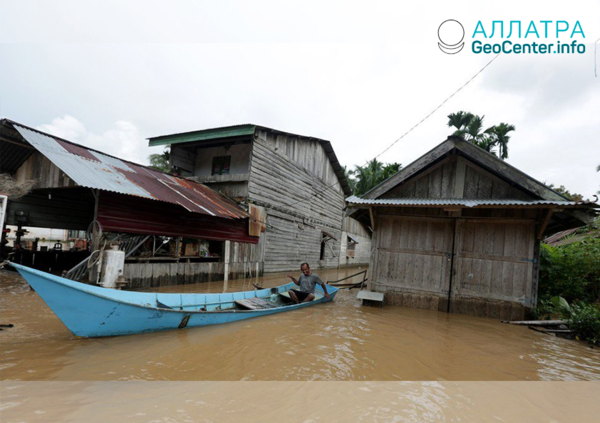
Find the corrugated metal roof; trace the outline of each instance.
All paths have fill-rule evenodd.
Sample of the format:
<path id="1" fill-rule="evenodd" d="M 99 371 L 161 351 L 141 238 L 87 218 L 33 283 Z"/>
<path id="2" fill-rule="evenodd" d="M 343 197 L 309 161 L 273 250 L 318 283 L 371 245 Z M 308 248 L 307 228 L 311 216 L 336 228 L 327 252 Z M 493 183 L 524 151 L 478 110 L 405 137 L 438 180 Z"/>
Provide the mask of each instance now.
<path id="1" fill-rule="evenodd" d="M 420 199 L 413 198 L 397 199 L 363 199 L 356 196 L 350 196 L 345 201 L 351 205 L 380 206 L 460 206 L 467 207 L 490 206 L 518 206 L 522 207 L 535 206 L 558 206 L 565 207 L 585 205 L 590 205 L 598 207 L 597 203 L 585 202 L 561 201 L 538 200 L 532 201 L 527 201 L 507 199 Z"/>
<path id="2" fill-rule="evenodd" d="M 192 212 L 230 219 L 248 218 L 248 214 L 243 211 L 232 201 L 203 185 L 195 182 L 173 176 L 139 165 L 121 160 L 67 141 L 59 139 L 13 122 L 12 124 L 22 137 L 80 186 L 177 204 Z"/>

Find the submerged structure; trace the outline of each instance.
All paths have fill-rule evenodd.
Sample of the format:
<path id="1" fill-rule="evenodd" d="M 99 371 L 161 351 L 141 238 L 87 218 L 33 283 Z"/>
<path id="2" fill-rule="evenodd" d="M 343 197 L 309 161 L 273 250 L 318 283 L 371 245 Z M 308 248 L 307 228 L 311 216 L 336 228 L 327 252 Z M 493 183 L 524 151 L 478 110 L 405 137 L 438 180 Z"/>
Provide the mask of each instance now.
<path id="1" fill-rule="evenodd" d="M 120 273 L 131 288 L 224 279 L 253 271 L 240 257 L 239 250 L 251 254 L 259 242 L 260 232 L 252 231 L 250 215 L 231 200 L 202 184 L 132 163 L 36 130 L 4 118 L 0 123 L 0 173 L 11 175 L 17 183 L 30 182 L 33 190 L 19 198 L 8 198 L 5 223 L 17 226 L 17 240 L 13 253 L 13 261 L 56 273 L 66 271 L 69 278 L 101 283 L 101 252 L 111 243 L 117 243 L 127 256 Z M 54 248 L 38 247 L 36 241 L 21 242 L 27 227 L 56 228 L 71 230 L 73 234 L 73 248 L 66 249 L 58 242 Z M 83 239 L 78 238 L 81 231 L 87 232 Z"/>
<path id="2" fill-rule="evenodd" d="M 150 145 L 169 145 L 172 175 L 127 161 L 74 143 L 7 119 L 0 122 L 0 173 L 9 175 L 18 183 L 30 183 L 32 190 L 21 197 L 4 199 L 6 224 L 17 226 L 13 251 L 5 247 L 3 253 L 13 252 L 15 262 L 58 274 L 66 272 L 66 278 L 102 283 L 108 260 L 103 255 L 113 242 L 125 253 L 125 265 L 114 272 L 133 288 L 258 276 L 266 272 L 297 270 L 301 262 L 309 262 L 314 269 L 368 264 L 371 236 L 368 226 L 344 215 L 344 199 L 351 191 L 330 142 L 253 125 L 233 126 L 151 138 Z M 68 240 L 27 239 L 27 228 L 52 228 L 68 230 Z"/>
<path id="3" fill-rule="evenodd" d="M 301 262 L 309 262 L 312 268 L 331 268 L 364 264 L 369 262 L 371 234 L 368 226 L 344 215 L 344 198 L 351 194 L 344 172 L 329 141 L 288 133 L 257 125 L 248 124 L 195 131 L 149 138 L 150 146 L 170 145 L 170 164 L 173 170 L 182 176 L 206 185 L 233 199 L 248 210 L 254 219 L 264 223 L 264 233 L 260 239 L 258 249 L 244 259 L 265 272 L 297 270 Z"/>
<path id="4" fill-rule="evenodd" d="M 385 293 L 386 303 L 412 307 L 506 319 L 521 319 L 537 302 L 538 266 L 541 239 L 548 234 L 590 223 L 598 204 L 570 201 L 492 154 L 458 137 L 451 137 L 361 197 L 352 196 L 346 200 L 355 217 L 370 224 L 374 229 L 370 267 L 372 290 Z"/>

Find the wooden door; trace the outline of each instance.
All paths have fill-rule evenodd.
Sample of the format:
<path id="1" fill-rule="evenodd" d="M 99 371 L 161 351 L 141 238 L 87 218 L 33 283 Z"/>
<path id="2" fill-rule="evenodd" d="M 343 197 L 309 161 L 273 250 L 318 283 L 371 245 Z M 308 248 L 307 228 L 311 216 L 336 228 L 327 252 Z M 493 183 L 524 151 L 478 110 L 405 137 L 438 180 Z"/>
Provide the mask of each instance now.
<path id="1" fill-rule="evenodd" d="M 525 220 L 513 220 L 459 219 L 457 223 L 457 232 L 455 248 L 454 276 L 452 282 L 452 297 L 478 298 L 517 302 L 530 307 L 534 297 L 533 288 L 535 225 L 533 221 Z"/>
<path id="2" fill-rule="evenodd" d="M 382 286 L 387 290 L 448 296 L 454 221 L 452 219 L 412 217 L 388 215 L 379 215 L 378 220 L 378 233 L 376 251 L 376 266 L 374 270 L 373 279 L 378 286 Z"/>

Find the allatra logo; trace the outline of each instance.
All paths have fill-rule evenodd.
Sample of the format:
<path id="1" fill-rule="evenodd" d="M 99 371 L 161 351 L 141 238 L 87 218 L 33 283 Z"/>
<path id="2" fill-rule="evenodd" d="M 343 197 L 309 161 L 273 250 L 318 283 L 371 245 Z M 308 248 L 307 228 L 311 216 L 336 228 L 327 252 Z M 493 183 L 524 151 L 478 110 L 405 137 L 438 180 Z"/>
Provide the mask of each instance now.
<path id="1" fill-rule="evenodd" d="M 463 41 L 465 33 L 464 29 L 461 23 L 453 19 L 445 20 L 439 27 L 438 32 L 438 37 L 440 41 L 438 45 L 441 51 L 447 54 L 455 54 L 459 52 L 463 49 L 464 45 Z"/>

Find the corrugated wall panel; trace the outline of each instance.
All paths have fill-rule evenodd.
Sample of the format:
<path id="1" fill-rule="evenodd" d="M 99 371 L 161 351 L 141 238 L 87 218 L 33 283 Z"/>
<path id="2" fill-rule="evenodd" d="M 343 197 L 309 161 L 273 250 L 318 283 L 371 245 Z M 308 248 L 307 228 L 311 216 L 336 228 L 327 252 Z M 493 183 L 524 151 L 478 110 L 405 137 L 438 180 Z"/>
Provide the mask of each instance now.
<path id="1" fill-rule="evenodd" d="M 260 238 L 248 236 L 248 219 L 226 219 L 201 215 L 197 213 L 188 212 L 179 207 L 164 203 L 110 193 L 101 192 L 100 197 L 98 215 L 98 220 L 105 231 L 133 233 L 214 240 L 228 240 L 256 244 Z"/>

